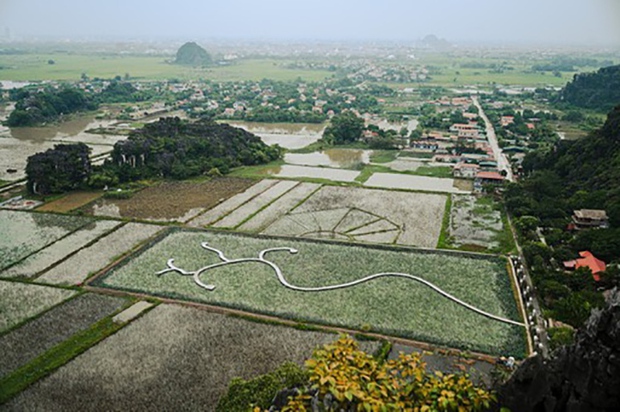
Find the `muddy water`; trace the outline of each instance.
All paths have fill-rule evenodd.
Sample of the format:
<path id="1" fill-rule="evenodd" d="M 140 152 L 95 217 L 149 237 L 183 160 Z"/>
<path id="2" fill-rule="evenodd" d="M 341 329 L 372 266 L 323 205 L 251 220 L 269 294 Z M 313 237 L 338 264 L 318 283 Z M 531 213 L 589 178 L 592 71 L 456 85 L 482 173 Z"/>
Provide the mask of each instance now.
<path id="1" fill-rule="evenodd" d="M 284 158 L 285 162 L 289 164 L 311 166 L 324 166 L 338 168 L 353 168 L 361 164 L 365 164 L 369 163 L 369 158 L 371 151 L 350 149 L 328 149 L 324 151 L 309 153 L 287 153 Z"/>
<path id="2" fill-rule="evenodd" d="M 252 122 L 232 121 L 230 122 L 224 122 L 236 127 L 242 128 L 261 137 L 264 143 L 269 145 L 276 144 L 288 149 L 296 149 L 304 147 L 315 142 L 322 137 L 322 133 L 326 124 L 290 123 L 264 123 Z"/>
<path id="3" fill-rule="evenodd" d="M 299 178 L 312 178 L 325 179 L 334 181 L 353 182 L 360 172 L 356 171 L 317 167 L 310 167 L 294 165 L 284 165 L 265 169 L 264 168 L 263 173 L 280 177 Z"/>
<path id="4" fill-rule="evenodd" d="M 72 143 L 82 142 L 88 144 L 92 150 L 91 155 L 98 155 L 112 150 L 112 145 L 117 141 L 125 138 L 125 136 L 115 135 L 104 135 L 85 133 L 90 129 L 109 126 L 114 122 L 110 120 L 96 120 L 93 115 L 76 116 L 68 121 L 43 127 L 6 128 L 0 129 L 0 179 L 10 181 L 25 178 L 25 168 L 28 157 L 34 154 L 51 148 L 56 144 L 63 142 Z M 5 116 L 7 111 L 5 108 Z"/>
<path id="5" fill-rule="evenodd" d="M 87 133 L 86 130 L 95 129 L 101 127 L 108 127 L 116 121 L 110 120 L 97 120 L 91 115 L 76 117 L 60 123 L 42 127 L 29 127 L 11 128 L 8 135 L 16 140 L 32 142 L 55 141 L 82 142 L 96 144 L 107 144 L 112 145 L 117 141 L 126 137 L 118 135 L 104 135 Z"/>

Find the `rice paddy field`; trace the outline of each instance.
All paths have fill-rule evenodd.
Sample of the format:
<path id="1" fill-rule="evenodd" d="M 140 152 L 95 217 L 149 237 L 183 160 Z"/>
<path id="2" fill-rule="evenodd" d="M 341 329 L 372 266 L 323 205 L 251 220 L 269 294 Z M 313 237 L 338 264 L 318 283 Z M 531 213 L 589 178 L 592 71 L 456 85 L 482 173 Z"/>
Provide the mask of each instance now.
<path id="1" fill-rule="evenodd" d="M 77 292 L 70 290 L 62 289 L 38 285 L 4 281 L 0 281 L 0 333 L 36 315 L 73 296 Z"/>
<path id="2" fill-rule="evenodd" d="M 177 305 L 160 305 L 45 378 L 34 384 L 1 407 L 5 411 L 43 410 L 47 411 L 86 410 L 195 410 L 214 411 L 219 398 L 225 393 L 232 378 L 239 377 L 247 379 L 272 371 L 287 360 L 300 364 L 311 355 L 315 347 L 331 342 L 337 338 L 334 334 L 298 330 L 293 328 L 263 324 Z M 378 346 L 378 342 L 361 342 L 361 348 L 371 354 Z"/>
<path id="3" fill-rule="evenodd" d="M 499 355 L 523 356 L 525 352 L 524 328 L 489 319 L 449 300 L 421 284 L 402 278 L 380 278 L 353 287 L 322 292 L 301 292 L 286 288 L 278 280 L 274 271 L 264 263 L 253 261 L 218 267 L 205 272 L 200 277 L 201 281 L 215 285 L 215 290 L 208 291 L 198 286 L 191 277 L 172 272 L 159 276 L 155 273 L 167 268 L 167 259 L 174 259 L 174 266 L 190 272 L 221 261 L 216 253 L 203 249 L 199 243 L 205 242 L 224 253 L 228 259 L 256 258 L 261 250 L 276 247 L 291 247 L 299 250 L 297 254 L 281 251 L 267 253 L 267 259 L 280 267 L 287 282 L 300 287 L 317 287 L 351 282 L 379 272 L 400 272 L 419 276 L 458 298 L 492 314 L 520 321 L 504 259 L 460 254 L 424 252 L 409 249 L 368 247 L 344 244 L 245 236 L 225 233 L 174 230 L 94 281 L 95 286 L 200 302 L 296 320 L 378 332 L 447 346 Z"/>
<path id="4" fill-rule="evenodd" d="M 116 258 L 120 257 L 138 244 L 153 236 L 163 228 L 159 226 L 136 223 L 129 223 L 101 238 L 96 242 L 80 250 L 75 254 L 43 273 L 37 280 L 44 283 L 60 285 L 73 285 L 80 284 L 90 275 L 102 269 Z"/>
<path id="5" fill-rule="evenodd" d="M 446 199 L 446 195 L 389 191 L 349 187 L 323 186 L 304 202 L 266 228 L 263 234 L 320 238 L 336 238 L 355 241 L 398 244 L 434 248 L 439 237 Z"/>
<path id="6" fill-rule="evenodd" d="M 84 217 L 66 216 L 49 214 L 21 212 L 4 210 L 0 210 L 0 271 L 10 266 L 80 228 L 92 222 L 92 219 Z"/>
<path id="7" fill-rule="evenodd" d="M 53 308 L 42 315 L 20 327 L 11 331 L 7 334 L 0 336 L 0 351 L 3 355 L 0 364 L 0 379 L 10 373 L 23 366 L 54 346 L 94 323 L 120 309 L 128 303 L 125 299 L 87 293 L 65 302 Z"/>
<path id="8" fill-rule="evenodd" d="M 103 198 L 88 206 L 84 209 L 87 214 L 120 218 L 133 218 L 142 220 L 163 221 L 173 221 L 184 222 L 193 218 L 216 205 L 220 202 L 250 187 L 256 181 L 236 178 L 217 178 L 203 182 L 185 182 L 173 181 L 160 183 L 141 190 L 128 199 L 113 199 Z"/>

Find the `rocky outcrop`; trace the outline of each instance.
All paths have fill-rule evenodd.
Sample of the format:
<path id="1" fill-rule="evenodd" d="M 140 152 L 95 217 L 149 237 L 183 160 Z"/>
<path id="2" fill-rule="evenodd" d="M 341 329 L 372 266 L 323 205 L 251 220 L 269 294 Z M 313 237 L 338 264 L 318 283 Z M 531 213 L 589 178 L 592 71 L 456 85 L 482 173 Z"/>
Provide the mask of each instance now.
<path id="1" fill-rule="evenodd" d="M 620 406 L 620 291 L 615 290 L 608 299 L 608 304 L 605 309 L 593 312 L 583 329 L 578 332 L 575 343 L 557 350 L 548 361 L 538 356 L 527 359 L 499 391 L 500 404 L 514 411 L 525 412 L 529 411 L 552 412 L 566 411 L 570 412 L 593 411 L 618 411 Z"/>

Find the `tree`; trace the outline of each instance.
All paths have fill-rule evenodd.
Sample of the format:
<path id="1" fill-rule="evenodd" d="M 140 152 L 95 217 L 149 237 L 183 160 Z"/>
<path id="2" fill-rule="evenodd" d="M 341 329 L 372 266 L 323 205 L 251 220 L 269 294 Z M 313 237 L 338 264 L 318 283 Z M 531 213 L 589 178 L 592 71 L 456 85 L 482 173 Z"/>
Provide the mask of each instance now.
<path id="1" fill-rule="evenodd" d="M 89 156 L 90 148 L 82 142 L 75 144 L 63 144 L 55 145 L 53 149 L 30 156 L 27 161 L 26 171 L 27 179 L 27 188 L 30 193 L 41 194 L 59 193 L 80 187 L 89 177 L 91 170 L 91 166 Z"/>
<path id="2" fill-rule="evenodd" d="M 364 120 L 351 111 L 347 111 L 333 117 L 329 126 L 325 130 L 323 134 L 323 139 L 328 143 L 333 145 L 351 143 L 357 141 L 361 136 L 364 126 Z"/>
<path id="3" fill-rule="evenodd" d="M 417 410 L 424 411 L 476 411 L 487 410 L 495 400 L 494 396 L 483 389 L 475 387 L 466 375 L 445 375 L 440 372 L 430 373 L 426 371 L 426 365 L 418 353 L 407 355 L 401 353 L 399 358 L 381 363 L 371 356 L 359 350 L 356 342 L 348 336 L 341 336 L 338 341 L 316 350 L 312 358 L 305 363 L 310 375 L 311 389 L 318 391 L 319 404 L 325 405 L 325 410 L 330 411 L 346 410 L 389 411 Z M 311 405 L 311 396 L 303 393 L 292 398 L 282 411 L 304 411 L 315 410 Z M 329 394 L 332 401 L 324 399 Z"/>

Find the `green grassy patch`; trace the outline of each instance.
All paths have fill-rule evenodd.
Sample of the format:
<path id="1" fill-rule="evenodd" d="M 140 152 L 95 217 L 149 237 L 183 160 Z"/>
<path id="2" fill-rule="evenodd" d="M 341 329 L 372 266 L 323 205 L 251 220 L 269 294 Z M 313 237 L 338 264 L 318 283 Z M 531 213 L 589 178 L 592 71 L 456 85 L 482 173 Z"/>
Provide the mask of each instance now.
<path id="1" fill-rule="evenodd" d="M 292 153 L 297 153 L 301 154 L 317 152 L 322 151 L 329 149 L 359 149 L 364 150 L 369 148 L 365 143 L 361 142 L 356 142 L 347 144 L 333 145 L 328 144 L 321 140 L 319 140 L 299 149 L 293 149 L 289 151 Z"/>
<path id="2" fill-rule="evenodd" d="M 355 179 L 356 182 L 363 183 L 367 181 L 374 173 L 378 173 L 382 172 L 389 173 L 394 173 L 394 171 L 388 167 L 376 165 L 364 165 L 364 166 L 360 173 Z"/>
<path id="3" fill-rule="evenodd" d="M 371 153 L 370 158 L 371 163 L 388 163 L 395 160 L 399 154 L 399 150 L 376 150 Z"/>
<path id="4" fill-rule="evenodd" d="M 6 80 L 21 81 L 60 80 L 78 81 L 83 73 L 90 77 L 111 78 L 115 76 L 129 74 L 132 79 L 161 80 L 174 78 L 186 80 L 193 79 L 208 79 L 216 81 L 237 81 L 250 80 L 257 81 L 267 78 L 275 80 L 290 81 L 300 78 L 309 81 L 320 81 L 332 75 L 329 71 L 294 69 L 287 68 L 288 61 L 264 58 L 240 60 L 226 66 L 194 67 L 172 64 L 168 62 L 174 57 L 132 55 L 132 56 L 77 53 L 59 53 L 41 54 L 25 54 L 3 55 L 3 63 L 2 78 Z M 49 65 L 47 60 L 54 60 L 55 64 Z"/>
<path id="5" fill-rule="evenodd" d="M 412 174 L 424 176 L 444 178 L 452 178 L 452 168 L 448 166 L 419 166 Z"/>
<path id="6" fill-rule="evenodd" d="M 443 217 L 442 221 L 442 225 L 437 245 L 437 249 L 452 249 L 452 242 L 450 236 L 450 216 L 452 208 L 452 196 L 448 195 L 447 198 Z"/>

